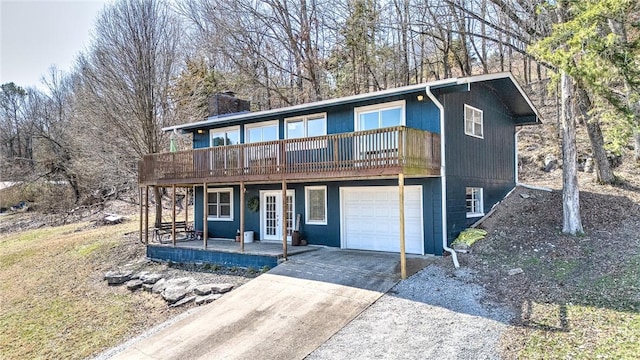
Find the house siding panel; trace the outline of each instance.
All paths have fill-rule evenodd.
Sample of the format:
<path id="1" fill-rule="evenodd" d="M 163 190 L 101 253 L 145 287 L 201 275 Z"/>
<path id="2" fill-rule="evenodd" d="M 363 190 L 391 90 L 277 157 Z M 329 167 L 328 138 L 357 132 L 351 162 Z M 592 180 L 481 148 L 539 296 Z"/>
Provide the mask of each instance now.
<path id="1" fill-rule="evenodd" d="M 287 188 L 295 190 L 295 213 L 301 215 L 300 231 L 309 244 L 336 247 L 340 247 L 341 236 L 340 231 L 340 187 L 359 186 L 397 186 L 397 180 L 393 179 L 379 180 L 327 182 L 299 183 L 288 184 Z M 424 246 L 426 254 L 442 255 L 441 237 L 440 196 L 440 178 L 419 178 L 417 179 L 406 179 L 405 185 L 422 185 L 423 220 Z M 305 186 L 312 186 L 319 185 L 327 186 L 327 225 L 305 224 Z M 210 237 L 226 238 L 233 238 L 239 226 L 239 186 L 234 186 L 234 221 L 208 221 L 208 231 Z M 260 239 L 260 212 L 252 212 L 247 210 L 245 205 L 245 231 L 254 231 L 256 239 Z M 203 224 L 202 187 L 196 187 L 195 212 L 195 229 L 202 232 Z M 262 185 L 246 185 L 245 201 L 254 196 L 259 196 L 260 190 L 281 190 L 281 184 L 266 184 Z"/>
<path id="2" fill-rule="evenodd" d="M 514 138 L 515 129 L 514 120 L 508 109 L 490 89 L 480 84 L 471 84 L 470 91 L 445 94 L 441 99 L 445 108 L 446 140 L 447 211 L 448 241 L 453 241 L 459 233 L 479 218 L 466 219 L 466 187 L 483 187 L 484 212 L 487 213 L 495 203 L 502 199 L 515 185 L 514 173 L 515 169 Z M 464 134 L 464 107 L 465 103 L 483 111 L 484 133 L 483 139 Z"/>

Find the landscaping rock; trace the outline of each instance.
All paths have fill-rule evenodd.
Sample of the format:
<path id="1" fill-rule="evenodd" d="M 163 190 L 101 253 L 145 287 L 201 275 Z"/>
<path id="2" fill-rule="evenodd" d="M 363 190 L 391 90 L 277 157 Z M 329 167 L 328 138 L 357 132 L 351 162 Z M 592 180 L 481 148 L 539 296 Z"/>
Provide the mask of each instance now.
<path id="1" fill-rule="evenodd" d="M 109 272 L 105 273 L 104 278 L 108 283 L 110 285 L 117 285 L 122 284 L 130 280 L 132 275 L 132 271 L 123 271 L 125 272 L 117 271 L 107 271 Z"/>
<path id="2" fill-rule="evenodd" d="M 212 291 L 213 293 L 222 294 L 230 291 L 233 289 L 234 285 L 232 284 L 222 283 L 224 284 L 212 284 Z"/>
<path id="3" fill-rule="evenodd" d="M 152 288 L 152 293 L 158 294 L 163 292 L 165 289 L 167 285 L 166 284 L 166 279 L 163 278 L 155 283 Z"/>
<path id="4" fill-rule="evenodd" d="M 154 284 L 144 284 L 143 282 L 142 287 L 143 291 L 152 292 Z"/>
<path id="5" fill-rule="evenodd" d="M 508 275 L 511 276 L 519 274 L 524 273 L 523 269 L 519 268 L 515 268 L 508 271 Z"/>
<path id="6" fill-rule="evenodd" d="M 141 280 L 137 279 L 133 279 L 131 280 L 130 280 L 125 284 L 128 290 L 134 291 L 142 287 L 143 283 Z"/>
<path id="7" fill-rule="evenodd" d="M 195 300 L 195 304 L 197 305 L 201 305 L 209 303 L 214 301 L 222 297 L 222 294 L 208 294 L 210 295 L 202 296 L 197 296 Z"/>
<path id="8" fill-rule="evenodd" d="M 162 292 L 162 296 L 166 301 L 170 303 L 174 303 L 184 298 L 188 294 L 192 292 L 196 285 L 195 279 L 188 277 L 182 277 L 184 278 L 179 278 L 167 280 L 165 289 Z"/>
<path id="9" fill-rule="evenodd" d="M 149 273 L 148 271 L 141 271 L 132 275 L 131 280 L 138 279 L 139 279 Z"/>
<path id="10" fill-rule="evenodd" d="M 178 307 L 193 301 L 196 299 L 196 296 L 188 296 L 190 297 L 186 297 L 181 300 L 174 303 L 169 306 L 171 307 Z"/>
<path id="11" fill-rule="evenodd" d="M 144 284 L 154 284 L 164 277 L 161 275 L 163 274 L 153 273 L 148 273 L 144 275 L 140 277 L 140 278 Z"/>
<path id="12" fill-rule="evenodd" d="M 204 285 L 199 285 L 194 288 L 194 293 L 199 296 L 205 296 L 211 294 L 213 289 L 212 288 L 214 284 L 202 284 Z"/>

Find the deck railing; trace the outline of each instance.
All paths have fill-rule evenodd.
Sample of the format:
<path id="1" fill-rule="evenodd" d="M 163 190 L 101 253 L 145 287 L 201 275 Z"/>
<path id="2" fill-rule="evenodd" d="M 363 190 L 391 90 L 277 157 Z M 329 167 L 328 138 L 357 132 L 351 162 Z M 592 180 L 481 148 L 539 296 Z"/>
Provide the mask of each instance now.
<path id="1" fill-rule="evenodd" d="M 191 183 L 241 181 L 259 181 L 285 179 L 314 179 L 364 177 L 397 174 L 401 171 L 405 173 L 417 175 L 439 175 L 440 161 L 440 139 L 439 134 L 400 126 L 389 128 L 304 138 L 204 148 L 170 153 L 151 154 L 144 156 L 139 165 L 139 183 L 147 184 Z"/>

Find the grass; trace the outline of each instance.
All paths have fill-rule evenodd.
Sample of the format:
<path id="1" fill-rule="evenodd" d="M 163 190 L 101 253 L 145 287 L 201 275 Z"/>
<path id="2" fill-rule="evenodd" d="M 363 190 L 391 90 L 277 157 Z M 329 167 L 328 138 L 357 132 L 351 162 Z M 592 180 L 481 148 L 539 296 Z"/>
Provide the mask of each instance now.
<path id="1" fill-rule="evenodd" d="M 122 250 L 123 246 L 135 246 L 134 242 L 127 245 L 122 234 L 137 230 L 137 221 L 81 231 L 74 231 L 88 224 L 75 224 L 56 227 L 49 227 L 17 233 L 0 235 L 0 349 L 0 357 L 9 359 L 20 358 L 53 358 L 80 359 L 93 355 L 98 351 L 118 344 L 128 336 L 147 326 L 146 311 L 165 311 L 166 306 L 161 299 L 142 292 L 132 294 L 122 287 L 110 288 L 102 280 L 102 273 L 108 269 L 109 258 L 118 257 L 117 252 Z"/>
<path id="2" fill-rule="evenodd" d="M 535 273 L 536 281 L 542 281 L 548 284 L 564 283 L 556 295 L 547 298 L 534 296 L 529 297 L 521 303 L 522 323 L 512 328 L 508 337 L 509 357 L 521 359 L 637 359 L 640 352 L 640 254 L 621 260 L 618 266 L 604 269 L 599 266 L 598 261 L 590 257 L 581 257 L 568 260 L 556 259 L 543 266 L 537 263 L 524 261 L 529 267 L 525 267 L 525 272 Z"/>
<path id="3" fill-rule="evenodd" d="M 516 358 L 537 359 L 636 359 L 640 351 L 640 314 L 599 307 L 569 303 L 560 305 L 545 303 L 533 303 L 529 305 L 530 320 L 522 327 L 516 329 L 516 343 L 524 344 L 523 348 L 517 354 Z"/>

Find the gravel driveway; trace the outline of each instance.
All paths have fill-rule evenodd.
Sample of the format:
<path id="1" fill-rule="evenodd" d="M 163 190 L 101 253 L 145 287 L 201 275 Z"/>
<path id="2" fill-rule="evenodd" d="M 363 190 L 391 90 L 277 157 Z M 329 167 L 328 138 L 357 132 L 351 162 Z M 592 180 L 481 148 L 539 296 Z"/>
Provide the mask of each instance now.
<path id="1" fill-rule="evenodd" d="M 307 357 L 307 359 L 492 359 L 499 359 L 498 350 L 499 340 L 513 314 L 508 308 L 483 300 L 485 292 L 481 286 L 472 283 L 473 273 L 468 269 L 450 270 L 453 266 L 443 258 L 442 264 L 430 265 L 405 281 L 401 282 Z"/>

